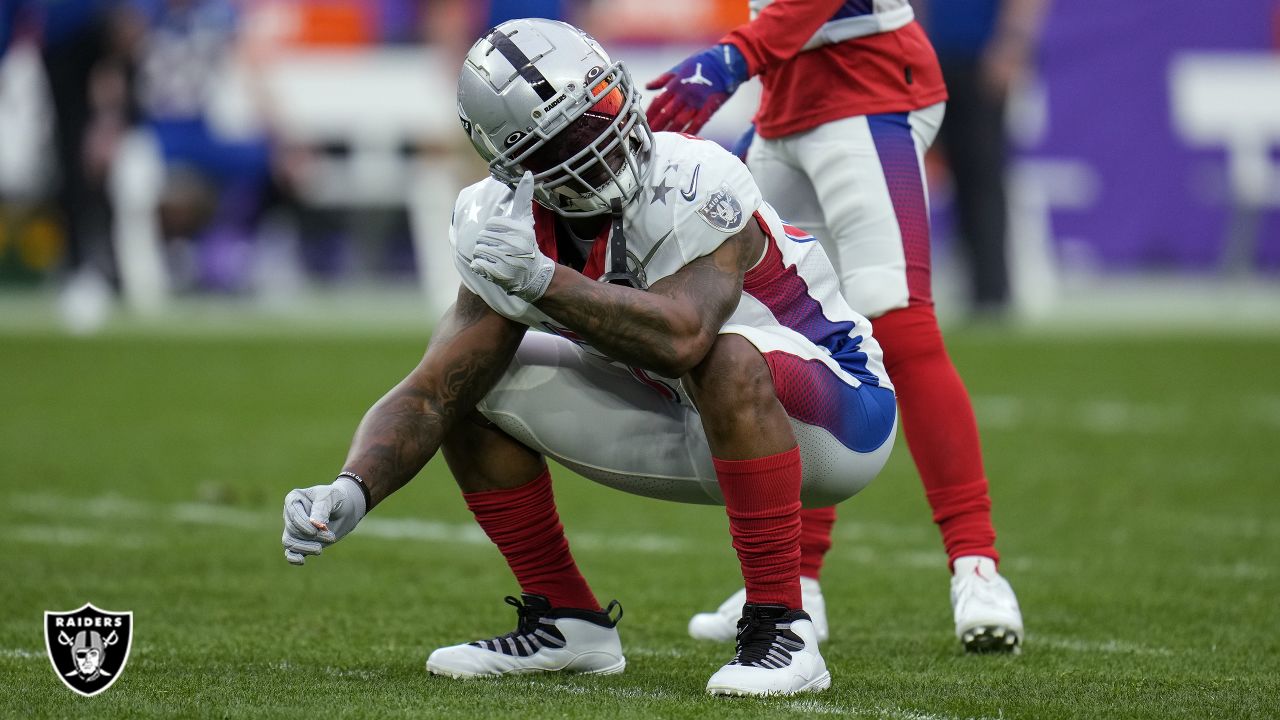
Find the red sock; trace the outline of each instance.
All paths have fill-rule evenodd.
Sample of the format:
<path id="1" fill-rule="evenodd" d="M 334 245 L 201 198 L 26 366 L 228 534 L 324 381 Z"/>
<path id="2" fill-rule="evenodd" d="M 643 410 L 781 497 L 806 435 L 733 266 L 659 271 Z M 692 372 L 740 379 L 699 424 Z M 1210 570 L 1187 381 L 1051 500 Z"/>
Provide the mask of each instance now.
<path id="1" fill-rule="evenodd" d="M 801 554 L 799 575 L 819 580 L 825 556 L 832 544 L 831 533 L 836 517 L 836 508 L 832 507 L 803 509 L 800 513 L 801 522 L 800 541 Z"/>
<path id="2" fill-rule="evenodd" d="M 998 555 L 994 548 L 995 533 L 990 518 L 991 503 L 988 490 L 988 483 L 985 478 L 974 482 L 926 490 L 926 495 L 934 511 L 934 520 L 941 530 L 950 561 L 960 556 L 977 555 L 989 557 L 998 563 Z"/>
<path id="3" fill-rule="evenodd" d="M 978 431 L 969 396 L 946 351 L 931 303 L 923 303 L 887 313 L 873 321 L 875 335 L 883 347 L 886 367 L 896 389 L 902 426 L 950 560 L 963 555 L 983 555 L 999 561 L 994 545 L 995 533 L 990 516 L 990 500 L 983 466 Z"/>
<path id="4" fill-rule="evenodd" d="M 724 496 L 733 546 L 737 552 L 745 582 L 747 603 L 781 604 L 792 609 L 801 609 L 801 595 L 798 581 L 800 558 L 800 505 L 801 467 L 799 448 L 797 447 L 776 455 L 746 460 L 724 460 L 713 458 L 719 486 Z"/>
<path id="5" fill-rule="evenodd" d="M 545 471 L 532 482 L 514 489 L 464 493 L 464 500 L 479 524 L 505 557 L 523 592 L 545 596 L 554 608 L 573 608 L 599 611 L 601 607 L 578 569 L 569 549 L 554 501 L 549 471 Z"/>

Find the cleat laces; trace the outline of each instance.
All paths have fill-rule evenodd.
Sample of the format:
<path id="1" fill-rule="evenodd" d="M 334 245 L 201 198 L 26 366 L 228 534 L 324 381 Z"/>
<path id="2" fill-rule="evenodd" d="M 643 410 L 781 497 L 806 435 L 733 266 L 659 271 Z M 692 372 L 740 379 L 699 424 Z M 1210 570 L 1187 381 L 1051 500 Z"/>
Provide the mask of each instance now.
<path id="1" fill-rule="evenodd" d="M 565 638 L 551 619 L 546 617 L 551 608 L 542 598 L 526 595 L 523 602 L 511 596 L 504 597 L 504 601 L 516 608 L 518 618 L 516 630 L 491 639 L 474 641 L 468 644 L 479 648 L 508 655 L 527 657 L 544 648 L 561 648 L 565 646 Z"/>
<path id="2" fill-rule="evenodd" d="M 782 606 L 745 605 L 743 617 L 738 622 L 737 649 L 734 659 L 728 664 L 771 669 L 781 668 L 790 665 L 793 653 L 802 650 L 805 646 L 804 641 L 790 629 L 792 620 L 808 618 L 803 612 L 789 612 Z"/>

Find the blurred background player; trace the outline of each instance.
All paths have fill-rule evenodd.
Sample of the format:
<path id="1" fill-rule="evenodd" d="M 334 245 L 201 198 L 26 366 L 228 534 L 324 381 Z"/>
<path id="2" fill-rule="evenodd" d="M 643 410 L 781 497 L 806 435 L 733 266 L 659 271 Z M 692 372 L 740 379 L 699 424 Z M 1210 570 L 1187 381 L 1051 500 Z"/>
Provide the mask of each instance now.
<path id="1" fill-rule="evenodd" d="M 959 238 L 967 251 L 971 315 L 982 318 L 1000 319 L 1008 309 L 1010 290 L 1007 251 L 1008 208 L 1005 178 L 1008 161 L 1005 115 L 1010 90 L 1029 73 L 1036 46 L 1045 0 L 917 0 L 917 6 L 928 35 L 936 51 L 948 94 L 945 119 L 937 138 L 952 182 Z"/>
<path id="2" fill-rule="evenodd" d="M 789 221 L 819 236 L 837 268 L 845 297 L 856 311 L 873 319 L 898 396 L 906 437 L 943 539 L 952 572 L 951 595 L 956 633 L 968 651 L 1019 649 L 1024 627 L 1014 591 L 997 572 L 998 556 L 976 422 L 968 394 L 945 349 L 934 311 L 931 288 L 929 218 L 922 159 L 941 126 L 947 93 L 934 51 L 907 0 L 781 0 L 751 2 L 753 20 L 726 34 L 721 43 L 688 58 L 647 86 L 662 91 L 647 110 L 653 129 L 696 132 L 747 78 L 761 76 L 763 93 L 746 159 L 764 195 Z M 833 507 L 802 512 L 802 577 L 806 605 L 821 633 L 826 630 L 825 607 L 818 581 L 836 513 Z M 689 629 L 694 638 L 732 639 L 742 597 L 735 593 L 715 612 L 694 615 Z"/>
<path id="3" fill-rule="evenodd" d="M 270 148 L 263 132 L 244 137 L 227 137 L 217 131 L 210 119 L 211 86 L 220 77 L 208 68 L 222 68 L 239 49 L 241 9 L 234 0 L 150 0 L 139 4 L 149 28 L 139 55 L 138 97 L 143 121 L 157 145 L 165 168 L 165 186 L 159 209 L 165 235 L 178 241 L 173 246 L 180 284 L 219 290 L 237 290 L 247 279 L 254 231 L 265 202 L 270 181 Z"/>
<path id="4" fill-rule="evenodd" d="M 109 210 L 104 184 L 116 143 L 132 121 L 133 107 L 128 90 L 132 56 L 141 35 L 130 5 L 123 0 L 6 0 L 0 8 L 0 60 L 13 42 L 28 38 L 35 40 L 47 82 L 52 119 L 53 163 L 56 170 L 54 207 L 65 241 L 60 308 L 64 321 L 74 332 L 92 329 L 103 321 L 116 271 L 109 235 Z"/>

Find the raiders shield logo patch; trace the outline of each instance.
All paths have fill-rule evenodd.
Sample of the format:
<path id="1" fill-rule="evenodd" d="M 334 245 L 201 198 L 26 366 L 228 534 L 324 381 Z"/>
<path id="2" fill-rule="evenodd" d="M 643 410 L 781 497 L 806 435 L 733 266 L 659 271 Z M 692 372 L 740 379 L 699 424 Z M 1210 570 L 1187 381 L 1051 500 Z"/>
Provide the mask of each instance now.
<path id="1" fill-rule="evenodd" d="M 724 231 L 735 230 L 741 223 L 743 213 L 740 203 L 726 183 L 713 193 L 705 204 L 696 211 L 699 216 L 714 228 Z"/>
<path id="2" fill-rule="evenodd" d="M 131 646 L 132 612 L 111 612 L 98 609 L 89 603 L 78 609 L 67 612 L 45 612 L 45 636 L 48 653 L 56 674 L 68 688 L 82 695 L 93 696 L 109 688 L 119 677 L 127 662 Z"/>

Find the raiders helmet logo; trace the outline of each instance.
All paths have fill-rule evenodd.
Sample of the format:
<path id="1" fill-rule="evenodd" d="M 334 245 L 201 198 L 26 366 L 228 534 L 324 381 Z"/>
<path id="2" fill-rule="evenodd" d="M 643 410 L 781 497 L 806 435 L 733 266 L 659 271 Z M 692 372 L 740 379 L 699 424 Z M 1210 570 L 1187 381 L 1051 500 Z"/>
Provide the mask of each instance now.
<path id="1" fill-rule="evenodd" d="M 84 696 L 93 696 L 105 691 L 118 679 L 127 662 L 131 646 L 132 612 L 113 612 L 101 610 L 88 603 L 78 609 L 67 612 L 45 612 L 45 635 L 47 651 L 56 674 L 68 688 Z"/>
<path id="2" fill-rule="evenodd" d="M 722 231 L 730 231 L 735 229 L 741 224 L 743 212 L 740 203 L 726 183 L 712 194 L 705 204 L 696 211 L 699 216 L 711 226 Z"/>

